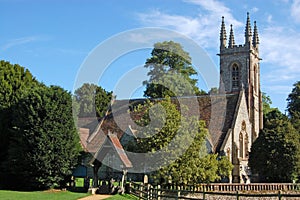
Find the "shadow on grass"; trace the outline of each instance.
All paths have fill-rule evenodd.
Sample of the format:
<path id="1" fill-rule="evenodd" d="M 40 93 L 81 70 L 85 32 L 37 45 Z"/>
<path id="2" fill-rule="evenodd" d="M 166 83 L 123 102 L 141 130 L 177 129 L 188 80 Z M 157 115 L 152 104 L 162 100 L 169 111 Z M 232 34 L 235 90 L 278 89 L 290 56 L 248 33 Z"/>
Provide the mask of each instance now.
<path id="1" fill-rule="evenodd" d="M 88 189 L 83 187 L 71 187 L 67 188 L 68 191 L 78 193 L 87 193 L 88 191 Z"/>

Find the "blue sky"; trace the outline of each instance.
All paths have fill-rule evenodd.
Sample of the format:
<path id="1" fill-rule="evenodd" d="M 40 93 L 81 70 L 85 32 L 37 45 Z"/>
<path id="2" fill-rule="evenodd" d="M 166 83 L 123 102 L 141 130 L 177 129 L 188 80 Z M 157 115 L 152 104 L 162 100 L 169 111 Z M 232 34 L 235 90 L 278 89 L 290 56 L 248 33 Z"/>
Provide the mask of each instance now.
<path id="1" fill-rule="evenodd" d="M 112 0 L 108 1 L 102 0 L 71 0 L 67 1 L 49 0 L 34 1 L 30 0 L 0 0 L 0 22 L 1 26 L 0 37 L 0 59 L 19 64 L 29 69 L 36 78 L 48 85 L 58 85 L 72 92 L 77 74 L 84 61 L 98 45 L 117 34 L 136 28 L 153 27 L 166 28 L 180 33 L 193 40 L 209 54 L 217 69 L 219 62 L 217 54 L 219 49 L 219 36 L 221 17 L 225 15 L 225 21 L 228 34 L 230 25 L 233 24 L 236 44 L 244 44 L 244 32 L 246 17 L 246 12 L 250 12 L 251 22 L 257 21 L 260 40 L 261 70 L 261 89 L 271 97 L 274 106 L 284 111 L 286 107 L 286 99 L 296 81 L 300 80 L 300 0 L 228 0 L 224 1 L 212 0 L 130 0 Z M 107 76 L 100 84 L 108 90 L 113 90 L 116 83 L 123 73 L 143 64 L 150 55 L 151 49 L 145 49 L 121 56 L 112 62 L 112 67 Z M 137 90 L 135 94 L 116 94 L 120 98 L 130 98 L 139 96 L 142 92 Z"/>

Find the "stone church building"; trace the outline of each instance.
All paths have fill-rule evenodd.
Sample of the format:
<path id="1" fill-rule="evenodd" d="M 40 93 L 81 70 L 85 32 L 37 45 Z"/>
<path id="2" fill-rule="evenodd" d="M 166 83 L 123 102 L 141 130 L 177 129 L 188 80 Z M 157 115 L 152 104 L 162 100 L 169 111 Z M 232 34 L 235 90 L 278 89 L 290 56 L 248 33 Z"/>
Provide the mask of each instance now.
<path id="1" fill-rule="evenodd" d="M 251 145 L 258 136 L 259 132 L 263 127 L 262 96 L 260 88 L 260 67 L 259 46 L 259 39 L 256 21 L 254 23 L 253 34 L 249 14 L 247 12 L 247 19 L 245 29 L 245 43 L 241 45 L 236 45 L 235 43 L 233 29 L 231 24 L 228 44 L 227 40 L 226 30 L 223 16 L 222 21 L 220 35 L 220 53 L 218 54 L 220 57 L 220 90 L 228 95 L 238 95 L 238 100 L 236 103 L 234 117 L 231 126 L 228 130 L 224 141 L 222 141 L 222 146 L 220 150 L 225 152 L 234 165 L 233 173 L 232 174 L 233 182 L 247 182 L 249 173 L 248 166 L 248 158 Z"/>
<path id="2" fill-rule="evenodd" d="M 227 38 L 224 16 L 222 19 L 220 35 L 220 50 L 219 54 L 220 60 L 220 80 L 219 93 L 207 95 L 191 97 L 180 97 L 189 105 L 189 101 L 197 101 L 200 115 L 199 119 L 204 120 L 209 131 L 209 135 L 207 139 L 207 146 L 210 152 L 228 156 L 234 167 L 229 181 L 236 183 L 249 183 L 251 180 L 251 172 L 248 166 L 249 151 L 254 140 L 258 137 L 259 131 L 263 128 L 262 95 L 260 89 L 260 67 L 259 46 L 259 39 L 256 21 L 252 30 L 249 14 L 247 14 L 247 19 L 245 29 L 245 40 L 244 44 L 236 45 L 232 25 L 230 26 L 229 41 Z M 130 107 L 145 102 L 145 99 L 134 99 L 132 100 L 117 100 L 113 101 L 105 117 L 99 120 L 85 119 L 79 119 L 80 134 L 83 147 L 94 155 L 99 155 L 99 151 L 103 152 L 103 148 L 99 146 L 100 138 L 110 134 L 116 134 L 121 144 L 124 145 L 132 138 L 137 138 L 139 133 L 135 131 L 135 124 L 128 114 Z M 113 155 L 115 165 L 118 171 L 125 171 L 119 167 L 122 163 L 122 156 Z M 111 156 L 109 154 L 100 156 L 102 158 Z M 94 169 L 94 173 L 98 173 L 98 169 Z M 124 157 L 124 150 L 121 149 L 122 153 Z M 190 108 L 191 112 L 196 109 Z M 89 163 L 95 167 L 93 163 Z"/>

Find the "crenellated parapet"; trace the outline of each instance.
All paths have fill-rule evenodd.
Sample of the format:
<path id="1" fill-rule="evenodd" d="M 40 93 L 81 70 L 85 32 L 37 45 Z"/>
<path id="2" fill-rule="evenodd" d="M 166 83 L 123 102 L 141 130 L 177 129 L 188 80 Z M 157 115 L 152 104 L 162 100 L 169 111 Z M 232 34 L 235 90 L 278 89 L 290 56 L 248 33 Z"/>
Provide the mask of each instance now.
<path id="1" fill-rule="evenodd" d="M 220 54 L 243 53 L 251 51 L 253 53 L 258 55 L 259 51 L 259 38 L 258 31 L 256 23 L 256 21 L 254 22 L 253 35 L 252 32 L 251 22 L 250 18 L 249 13 L 247 13 L 247 17 L 245 29 L 245 43 L 243 44 L 237 45 L 235 44 L 234 33 L 232 24 L 231 23 L 230 28 L 229 41 L 227 46 L 227 39 L 225 22 L 224 17 L 222 17 L 222 21 L 220 33 Z"/>

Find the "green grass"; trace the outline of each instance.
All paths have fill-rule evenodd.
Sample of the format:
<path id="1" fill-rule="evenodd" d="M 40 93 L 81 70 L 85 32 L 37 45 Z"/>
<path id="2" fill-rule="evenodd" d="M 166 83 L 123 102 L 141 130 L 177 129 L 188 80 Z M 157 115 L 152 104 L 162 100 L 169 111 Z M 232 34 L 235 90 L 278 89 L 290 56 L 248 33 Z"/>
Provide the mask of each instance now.
<path id="1" fill-rule="evenodd" d="M 88 196 L 88 194 L 86 193 L 75 193 L 67 191 L 48 191 L 28 192 L 22 192 L 14 191 L 0 190 L 0 199 L 3 200 L 49 200 L 76 200 L 83 197 Z"/>
<path id="2" fill-rule="evenodd" d="M 115 195 L 106 199 L 107 200 L 128 200 L 128 199 L 132 200 L 136 200 L 139 198 L 132 196 L 134 195 L 125 194 L 123 195 Z"/>

